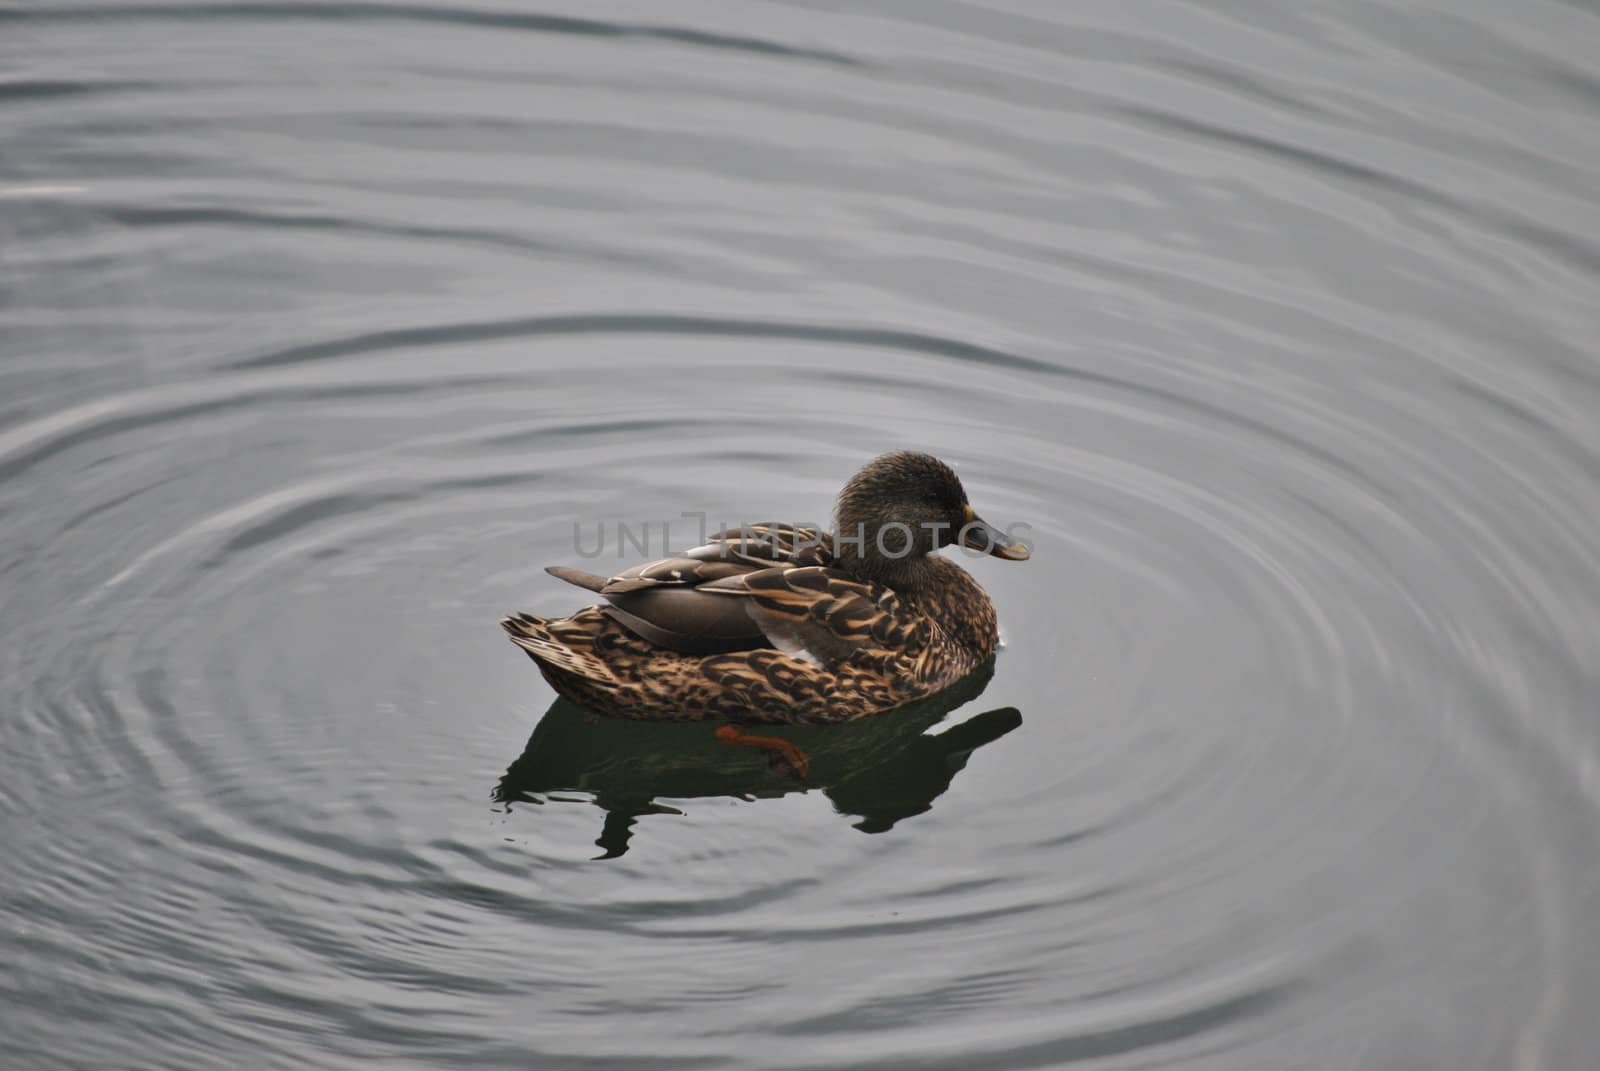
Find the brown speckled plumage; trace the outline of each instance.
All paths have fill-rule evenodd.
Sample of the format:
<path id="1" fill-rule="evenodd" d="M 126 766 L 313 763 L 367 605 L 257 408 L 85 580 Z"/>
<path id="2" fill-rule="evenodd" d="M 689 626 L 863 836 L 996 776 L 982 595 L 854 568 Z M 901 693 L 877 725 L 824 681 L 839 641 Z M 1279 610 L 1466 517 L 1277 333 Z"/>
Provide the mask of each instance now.
<path id="1" fill-rule="evenodd" d="M 719 719 L 802 723 L 845 721 L 904 705 L 949 687 L 991 656 L 998 641 L 995 610 L 981 586 L 953 560 L 929 552 L 955 541 L 958 528 L 966 522 L 998 557 L 1025 558 L 1025 547 L 991 541 L 994 533 L 976 520 L 953 473 L 928 455 L 897 453 L 876 460 L 854 478 L 841 496 L 837 529 L 843 534 L 862 523 L 868 534 L 865 554 L 844 545 L 840 555 L 830 534 L 770 524 L 716 534 L 707 546 L 606 579 L 562 569 L 555 574 L 603 594 L 609 605 L 589 607 L 561 620 L 518 614 L 501 621 L 513 641 L 534 659 L 554 688 L 577 703 L 616 717 L 665 720 Z M 935 534 L 904 559 L 873 552 L 878 528 L 899 522 L 920 533 L 929 519 L 950 525 L 948 537 Z"/>

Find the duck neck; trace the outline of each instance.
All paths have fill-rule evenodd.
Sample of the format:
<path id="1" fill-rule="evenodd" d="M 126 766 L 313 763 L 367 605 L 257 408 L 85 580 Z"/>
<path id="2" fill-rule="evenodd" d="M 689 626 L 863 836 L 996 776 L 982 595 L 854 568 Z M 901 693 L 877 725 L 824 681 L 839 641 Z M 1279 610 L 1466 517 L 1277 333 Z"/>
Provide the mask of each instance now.
<path id="1" fill-rule="evenodd" d="M 929 555 L 935 548 L 929 529 L 911 522 L 888 519 L 881 510 L 864 508 L 859 500 L 861 493 L 847 487 L 836 509 L 833 545 L 838 566 L 856 579 L 880 584 L 898 592 L 910 594 L 927 590 L 934 582 L 936 569 Z"/>
<path id="2" fill-rule="evenodd" d="M 881 585 L 899 593 L 918 594 L 926 591 L 933 585 L 936 571 L 933 562 L 928 555 L 917 553 L 897 558 L 871 554 L 861 555 L 846 547 L 837 560 L 838 567 L 856 579 Z"/>

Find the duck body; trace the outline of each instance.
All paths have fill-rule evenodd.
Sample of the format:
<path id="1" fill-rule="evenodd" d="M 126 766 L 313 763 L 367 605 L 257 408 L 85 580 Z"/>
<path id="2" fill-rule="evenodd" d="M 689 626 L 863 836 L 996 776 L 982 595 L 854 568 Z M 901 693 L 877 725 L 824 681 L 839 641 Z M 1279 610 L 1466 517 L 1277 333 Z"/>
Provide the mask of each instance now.
<path id="1" fill-rule="evenodd" d="M 559 620 L 518 613 L 501 621 L 513 642 L 528 653 L 558 693 L 601 714 L 635 719 L 823 723 L 848 721 L 923 699 L 961 680 L 993 655 L 998 644 L 997 617 L 989 596 L 964 568 L 933 551 L 960 538 L 999 557 L 1026 558 L 1026 547 L 999 538 L 973 514 L 953 473 L 929 455 L 902 453 L 882 457 L 858 474 L 841 497 L 835 533 L 768 523 L 719 532 L 701 547 L 606 578 L 555 566 L 550 573 L 600 594 L 606 601 Z M 903 546 L 879 537 L 887 528 L 911 541 Z"/>

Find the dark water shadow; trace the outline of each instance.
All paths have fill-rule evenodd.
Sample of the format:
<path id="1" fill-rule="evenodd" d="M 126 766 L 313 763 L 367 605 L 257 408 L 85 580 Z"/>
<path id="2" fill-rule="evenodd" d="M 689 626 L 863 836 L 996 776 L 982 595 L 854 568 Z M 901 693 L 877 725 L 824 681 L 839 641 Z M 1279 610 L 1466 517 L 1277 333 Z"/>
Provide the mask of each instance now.
<path id="1" fill-rule="evenodd" d="M 975 750 L 1020 727 L 1023 718 L 1015 708 L 1005 707 L 982 712 L 936 735 L 925 732 L 952 711 L 980 695 L 994 673 L 991 662 L 940 694 L 894 711 L 847 724 L 827 726 L 761 726 L 750 731 L 786 739 L 805 751 L 811 764 L 805 779 L 758 751 L 721 744 L 713 735 L 720 722 L 638 722 L 600 716 L 559 697 L 535 727 L 521 755 L 509 767 L 492 794 L 497 803 L 544 803 L 561 793 L 587 792 L 606 815 L 597 843 L 606 859 L 624 855 L 642 815 L 683 813 L 658 801 L 727 796 L 742 799 L 772 798 L 814 790 L 824 792 L 839 813 L 859 818 L 853 827 L 867 833 L 886 832 L 902 820 L 929 810 Z"/>

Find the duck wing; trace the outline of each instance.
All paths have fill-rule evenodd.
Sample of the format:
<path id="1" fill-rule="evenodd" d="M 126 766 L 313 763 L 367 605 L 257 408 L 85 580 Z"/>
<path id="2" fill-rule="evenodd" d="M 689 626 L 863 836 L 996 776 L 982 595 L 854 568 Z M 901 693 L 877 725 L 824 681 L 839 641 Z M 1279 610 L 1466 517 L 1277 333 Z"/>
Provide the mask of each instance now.
<path id="1" fill-rule="evenodd" d="M 601 611 L 656 646 L 686 654 L 704 655 L 774 646 L 760 626 L 738 602 L 704 593 L 704 585 L 756 572 L 782 572 L 832 560 L 828 536 L 817 529 L 767 523 L 716 532 L 705 545 L 671 557 L 644 563 L 607 578 L 562 566 L 548 567 L 547 573 L 600 594 L 608 601 Z"/>
<path id="2" fill-rule="evenodd" d="M 803 566 L 829 565 L 834 561 L 831 533 L 812 527 L 798 527 L 773 521 L 722 530 L 710 536 L 706 548 L 698 548 L 694 553 L 724 545 L 732 553 L 752 562 L 764 561 L 768 564 Z"/>
<path id="3" fill-rule="evenodd" d="M 926 638 L 916 634 L 926 623 L 904 609 L 894 591 L 880 585 L 858 581 L 824 566 L 799 566 L 753 571 L 708 582 L 698 589 L 706 596 L 723 598 L 741 606 L 771 646 L 823 668 L 863 651 L 881 651 L 885 656 L 920 645 Z"/>

